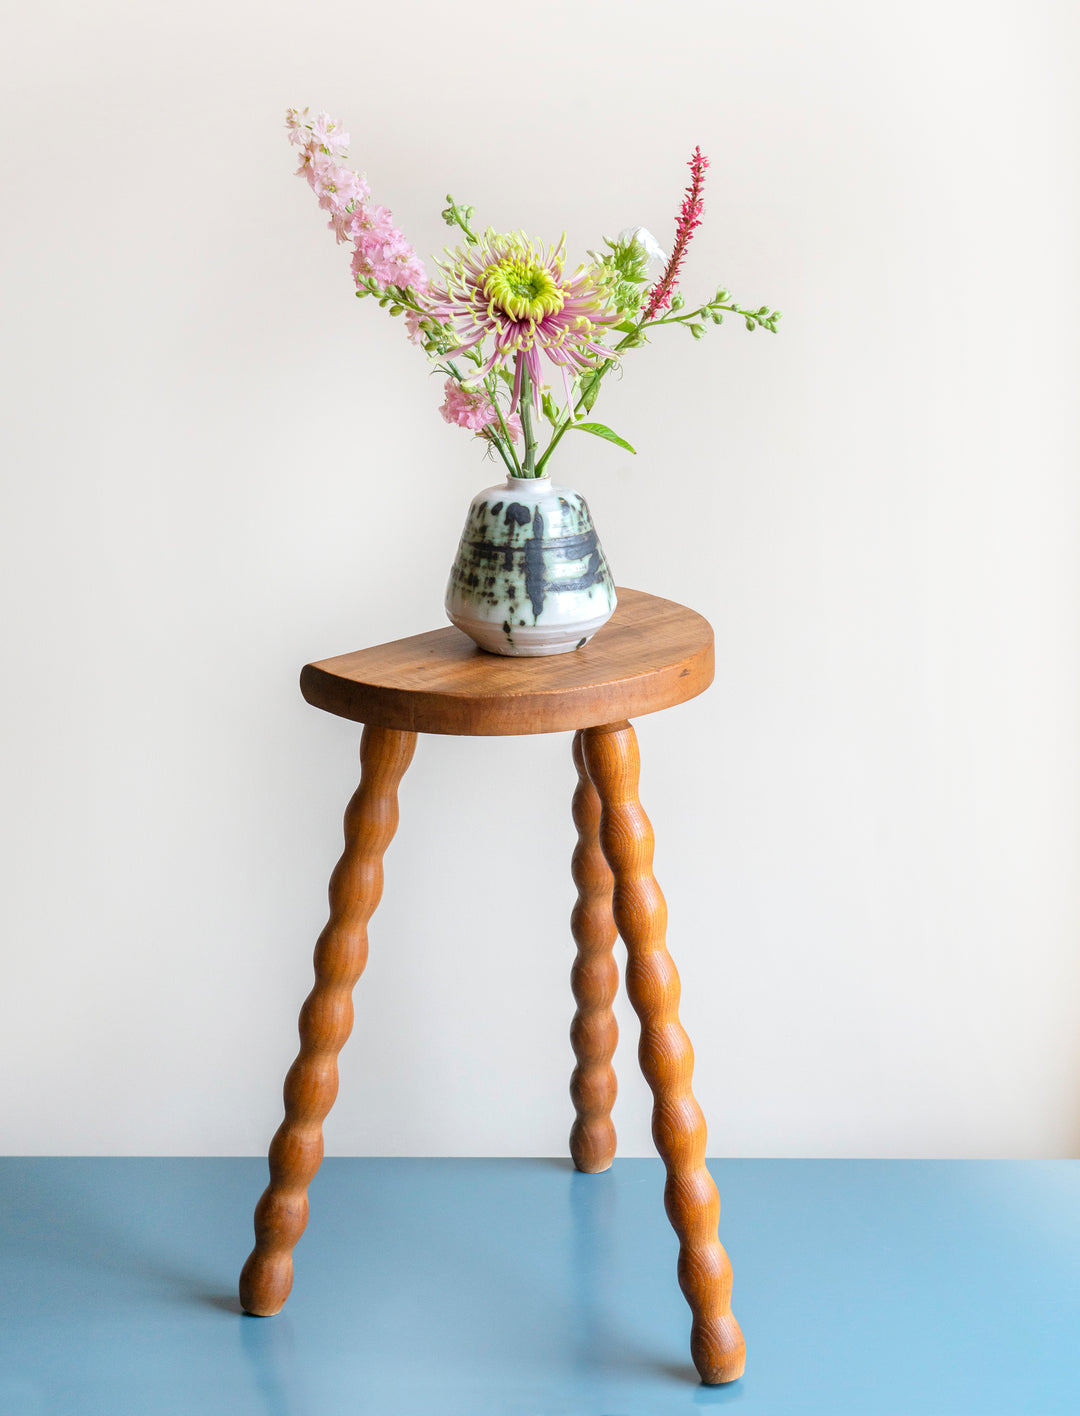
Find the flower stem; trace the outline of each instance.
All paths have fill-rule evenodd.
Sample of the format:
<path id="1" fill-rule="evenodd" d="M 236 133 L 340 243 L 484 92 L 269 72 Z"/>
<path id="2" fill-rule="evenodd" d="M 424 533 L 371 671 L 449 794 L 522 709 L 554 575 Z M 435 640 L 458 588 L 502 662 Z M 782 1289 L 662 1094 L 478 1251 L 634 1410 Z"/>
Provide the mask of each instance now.
<path id="1" fill-rule="evenodd" d="M 505 421 L 498 399 L 498 388 L 494 385 L 489 388 L 489 395 L 497 416 L 505 443 L 505 451 L 499 439 L 493 438 L 500 451 L 511 475 L 521 476 L 521 469 L 509 430 Z M 508 450 L 510 459 L 505 456 Z"/>
<path id="2" fill-rule="evenodd" d="M 503 446 L 502 439 L 496 434 L 485 429 L 485 435 L 488 441 L 495 446 L 506 467 L 508 474 L 514 476 L 518 475 L 516 460 L 513 464 L 507 456 L 506 451 Z"/>
<path id="3" fill-rule="evenodd" d="M 555 430 L 539 462 L 536 475 L 542 475 L 548 459 L 567 430 L 572 425 L 577 414 L 583 407 L 585 397 L 584 392 L 572 408 L 568 407 L 566 420 Z M 614 366 L 615 360 L 609 357 L 595 372 L 596 385 Z M 633 334 L 626 335 L 613 352 L 618 353 L 632 340 L 636 338 L 638 332 L 636 329 Z"/>
<path id="4" fill-rule="evenodd" d="M 530 478 L 541 476 L 541 470 L 536 467 L 535 458 L 537 442 L 532 421 L 532 388 L 528 370 L 523 368 L 519 405 L 524 443 L 524 460 L 520 476 Z"/>

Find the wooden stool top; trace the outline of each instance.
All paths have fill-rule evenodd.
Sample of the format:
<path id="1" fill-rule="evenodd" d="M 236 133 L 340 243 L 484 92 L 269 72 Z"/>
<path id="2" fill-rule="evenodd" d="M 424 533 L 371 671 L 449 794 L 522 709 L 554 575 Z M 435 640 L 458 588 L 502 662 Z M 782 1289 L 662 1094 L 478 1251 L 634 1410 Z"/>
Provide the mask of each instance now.
<path id="1" fill-rule="evenodd" d="M 362 723 L 399 730 L 452 735 L 519 735 L 589 728 L 645 714 L 689 700 L 704 691 L 714 679 L 713 629 L 701 615 L 679 604 L 638 591 L 619 588 L 617 608 L 611 620 L 582 649 L 547 657 L 508 657 L 482 651 L 462 632 L 451 626 L 307 665 L 299 682 L 306 702 L 331 713 Z"/>

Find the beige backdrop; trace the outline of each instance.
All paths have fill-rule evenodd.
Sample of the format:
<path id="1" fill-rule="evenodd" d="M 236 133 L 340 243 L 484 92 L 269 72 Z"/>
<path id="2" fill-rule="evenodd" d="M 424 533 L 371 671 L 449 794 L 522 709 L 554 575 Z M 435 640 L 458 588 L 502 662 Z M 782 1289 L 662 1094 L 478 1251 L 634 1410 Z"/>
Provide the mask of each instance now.
<path id="1" fill-rule="evenodd" d="M 588 495 L 618 580 L 695 605 L 716 625 L 719 676 L 705 699 L 640 723 L 644 778 L 713 1155 L 1068 1155 L 1080 1146 L 1078 504 L 1076 471 L 1077 25 L 1071 5 L 948 0 L 692 3 L 297 5 L 199 0 L 169 6 L 62 0 L 21 10 L 5 49 L 4 216 L 9 453 L 4 534 L 5 787 L 2 1143 L 12 1152 L 241 1153 L 262 1151 L 273 1128 L 356 762 L 356 729 L 303 706 L 295 682 L 303 661 L 439 625 L 446 572 L 470 495 L 496 478 L 471 438 L 438 419 L 439 390 L 396 324 L 351 298 L 347 262 L 294 170 L 281 122 L 287 104 L 324 106 L 347 121 L 357 163 L 424 253 L 442 245 L 444 193 L 475 203 L 481 219 L 586 246 L 634 222 L 667 241 L 694 142 L 711 155 L 707 217 L 685 272 L 691 295 L 725 282 L 743 301 L 786 311 L 779 337 L 726 325 L 698 346 L 677 330 L 635 359 L 596 412 L 639 448 L 637 459 L 587 438 L 566 449 L 556 472 Z M 327 1148 L 336 1153 L 562 1154 L 569 1122 L 569 737 L 529 740 L 423 739 L 407 783 Z M 618 1124 L 623 1154 L 649 1153 L 648 1105 L 624 1008 Z"/>

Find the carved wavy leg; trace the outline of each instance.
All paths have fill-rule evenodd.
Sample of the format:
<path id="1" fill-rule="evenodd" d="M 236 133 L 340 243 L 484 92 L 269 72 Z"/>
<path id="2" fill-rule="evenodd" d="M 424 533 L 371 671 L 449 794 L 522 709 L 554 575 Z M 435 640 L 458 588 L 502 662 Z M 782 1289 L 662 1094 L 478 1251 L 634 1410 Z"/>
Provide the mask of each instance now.
<path id="1" fill-rule="evenodd" d="M 571 918 L 572 933 L 578 947 L 571 974 L 571 984 L 577 1007 L 570 1034 L 577 1063 L 571 1076 L 570 1091 L 577 1115 L 570 1134 L 570 1150 L 576 1169 L 594 1174 L 610 1168 L 616 1151 L 616 1134 L 610 1116 L 617 1092 L 617 1082 L 612 1062 L 619 1030 L 611 1007 L 618 988 L 618 971 L 612 951 L 617 934 L 612 911 L 613 876 L 599 844 L 600 802 L 582 758 L 582 732 L 576 733 L 572 749 L 579 779 L 573 800 L 573 817 L 579 837 L 572 859 L 572 875 L 579 893 Z"/>
<path id="2" fill-rule="evenodd" d="M 240 1273 L 240 1302 L 248 1313 L 266 1316 L 278 1313 L 289 1295 L 293 1276 L 292 1251 L 306 1226 L 308 1213 L 307 1188 L 318 1170 L 323 1154 L 322 1124 L 336 1097 L 338 1086 L 337 1057 L 351 1031 L 353 1019 L 352 990 L 365 966 L 368 952 L 367 924 L 381 897 L 383 882 L 382 858 L 398 823 L 397 788 L 415 750 L 416 734 L 367 726 L 361 740 L 361 781 L 345 812 L 345 850 L 329 881 L 330 917 L 314 949 L 315 985 L 299 1013 L 300 1051 L 286 1077 L 284 1088 L 285 1118 L 269 1146 L 270 1183 L 254 1210 L 256 1245 Z"/>
<path id="3" fill-rule="evenodd" d="M 667 906 L 652 871 L 653 831 L 638 799 L 639 756 L 635 732 L 627 721 L 584 731 L 583 757 L 602 804 L 600 842 L 614 874 L 614 918 L 628 951 L 626 990 L 641 1023 L 640 1064 L 654 1095 L 653 1137 L 667 1168 L 666 1211 L 680 1242 L 679 1283 L 692 1311 L 691 1355 L 704 1383 L 719 1384 L 741 1377 L 745 1363 L 745 1343 L 730 1306 L 732 1275 L 730 1262 L 718 1238 L 719 1196 L 705 1163 L 706 1126 L 691 1090 L 693 1050 L 678 1017 L 679 977 L 665 945 Z"/>

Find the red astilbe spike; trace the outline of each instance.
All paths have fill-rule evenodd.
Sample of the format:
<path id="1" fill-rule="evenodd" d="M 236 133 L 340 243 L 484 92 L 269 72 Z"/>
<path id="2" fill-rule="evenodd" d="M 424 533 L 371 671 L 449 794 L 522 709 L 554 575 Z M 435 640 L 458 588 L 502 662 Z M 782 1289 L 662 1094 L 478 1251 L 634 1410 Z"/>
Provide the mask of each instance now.
<path id="1" fill-rule="evenodd" d="M 670 307 L 677 280 L 678 272 L 694 230 L 700 225 L 704 207 L 702 194 L 705 172 L 710 163 L 697 145 L 688 163 L 692 173 L 692 180 L 686 191 L 676 223 L 676 237 L 670 258 L 662 275 L 650 291 L 643 317 L 644 322 L 653 319 L 660 310 Z"/>

